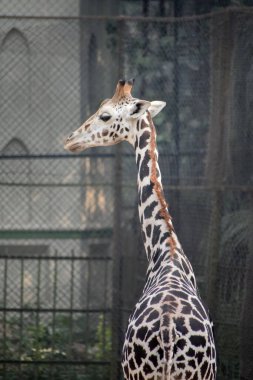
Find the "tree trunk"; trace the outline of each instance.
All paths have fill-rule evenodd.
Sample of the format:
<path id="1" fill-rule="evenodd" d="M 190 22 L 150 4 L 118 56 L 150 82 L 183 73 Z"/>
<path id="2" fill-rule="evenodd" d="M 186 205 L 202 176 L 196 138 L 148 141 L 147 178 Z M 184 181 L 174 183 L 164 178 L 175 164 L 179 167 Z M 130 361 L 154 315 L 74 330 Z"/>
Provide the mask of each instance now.
<path id="1" fill-rule="evenodd" d="M 208 141 L 208 146 L 206 170 L 206 176 L 208 185 L 212 188 L 211 199 L 211 211 L 209 233 L 207 249 L 208 258 L 207 273 L 208 282 L 207 293 L 207 297 L 208 305 L 213 316 L 217 314 L 218 277 L 221 227 L 221 223 L 223 203 L 223 193 L 220 187 L 225 184 L 224 180 L 225 176 L 226 150 L 225 141 L 231 122 L 231 100 L 232 88 L 231 73 L 233 53 L 233 15 L 229 13 L 225 15 L 218 15 L 211 20 L 211 106 L 210 125 Z"/>
<path id="2" fill-rule="evenodd" d="M 241 340 L 240 351 L 240 380 L 253 380 L 253 340 L 253 278 L 252 274 L 253 262 L 253 201 L 253 196 L 252 194 L 251 201 L 252 220 L 250 225 L 252 230 L 251 238 L 249 242 L 249 250 L 248 257 L 246 262 L 245 275 L 245 293 L 244 300 L 242 308 L 241 323 L 241 332 L 240 336 Z"/>

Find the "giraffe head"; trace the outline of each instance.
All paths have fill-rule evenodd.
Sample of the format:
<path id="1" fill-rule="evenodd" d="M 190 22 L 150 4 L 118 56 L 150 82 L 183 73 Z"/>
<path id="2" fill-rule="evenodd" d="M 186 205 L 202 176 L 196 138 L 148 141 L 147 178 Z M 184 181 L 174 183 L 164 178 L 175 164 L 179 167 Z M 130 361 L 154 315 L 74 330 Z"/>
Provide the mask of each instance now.
<path id="1" fill-rule="evenodd" d="M 120 80 L 117 85 L 115 93 L 111 99 L 107 99 L 102 102 L 97 112 L 90 117 L 81 127 L 69 135 L 65 142 L 64 148 L 72 152 L 79 152 L 91 147 L 100 146 L 108 146 L 116 144 L 122 141 L 127 141 L 133 145 L 135 140 L 137 120 L 148 111 L 152 117 L 156 116 L 167 103 L 160 101 L 155 101 L 151 102 L 144 100 L 137 99 L 132 97 L 131 92 L 134 80 L 124 81 L 126 80 Z"/>

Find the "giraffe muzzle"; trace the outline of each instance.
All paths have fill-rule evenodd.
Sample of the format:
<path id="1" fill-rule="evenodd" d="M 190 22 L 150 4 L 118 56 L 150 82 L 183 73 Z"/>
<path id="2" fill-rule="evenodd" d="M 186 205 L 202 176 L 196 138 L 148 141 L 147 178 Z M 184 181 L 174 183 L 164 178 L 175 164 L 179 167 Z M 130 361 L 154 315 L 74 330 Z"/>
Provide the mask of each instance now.
<path id="1" fill-rule="evenodd" d="M 73 133 L 68 137 L 67 137 L 64 143 L 64 149 L 69 151 L 74 152 L 81 149 L 81 143 L 76 141 L 75 140 L 75 134 Z"/>
<path id="2" fill-rule="evenodd" d="M 75 152 L 83 150 L 83 148 L 81 144 L 79 143 L 72 143 L 68 144 L 67 141 L 64 146 L 64 149 L 69 151 L 71 152 Z"/>
<path id="3" fill-rule="evenodd" d="M 88 145 L 92 142 L 91 141 L 89 134 L 83 134 L 79 132 L 73 132 L 67 137 L 64 143 L 64 149 L 71 152 L 79 152 L 84 150 L 90 146 Z"/>

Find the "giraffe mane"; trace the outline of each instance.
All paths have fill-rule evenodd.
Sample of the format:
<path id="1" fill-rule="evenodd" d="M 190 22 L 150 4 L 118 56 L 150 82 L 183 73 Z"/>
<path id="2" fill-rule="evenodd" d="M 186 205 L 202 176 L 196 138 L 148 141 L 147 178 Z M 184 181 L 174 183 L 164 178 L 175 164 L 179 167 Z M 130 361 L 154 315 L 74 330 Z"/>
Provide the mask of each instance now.
<path id="1" fill-rule="evenodd" d="M 157 178 L 156 161 L 156 152 L 155 154 L 156 146 L 156 134 L 155 127 L 152 120 L 150 113 L 148 111 L 148 120 L 150 125 L 151 131 L 150 144 L 150 148 L 149 153 L 151 161 L 151 181 L 154 185 L 154 189 L 156 193 L 161 205 L 160 214 L 163 218 L 166 224 L 169 234 L 168 242 L 171 249 L 171 255 L 173 256 L 175 252 L 176 242 L 173 236 L 174 229 L 172 223 L 172 218 L 168 211 L 168 204 L 165 199 L 163 190 Z"/>

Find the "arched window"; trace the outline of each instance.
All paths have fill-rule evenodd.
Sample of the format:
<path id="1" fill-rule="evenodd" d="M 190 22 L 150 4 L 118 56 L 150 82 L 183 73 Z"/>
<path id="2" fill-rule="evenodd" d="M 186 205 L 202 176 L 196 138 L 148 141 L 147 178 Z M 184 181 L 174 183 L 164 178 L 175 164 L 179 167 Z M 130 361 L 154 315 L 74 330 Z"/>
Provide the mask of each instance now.
<path id="1" fill-rule="evenodd" d="M 2 154 L 5 155 L 28 155 L 29 153 L 29 151 L 25 144 L 19 139 L 17 138 L 12 138 L 5 146 L 2 151 Z"/>
<path id="2" fill-rule="evenodd" d="M 23 34 L 17 29 L 13 27 L 6 35 L 2 42 L 0 53 L 0 112 L 1 116 L 0 127 L 5 139 L 16 136 L 23 138 L 27 124 L 29 107 L 30 85 L 29 77 L 30 59 L 30 53 L 28 43 Z"/>

